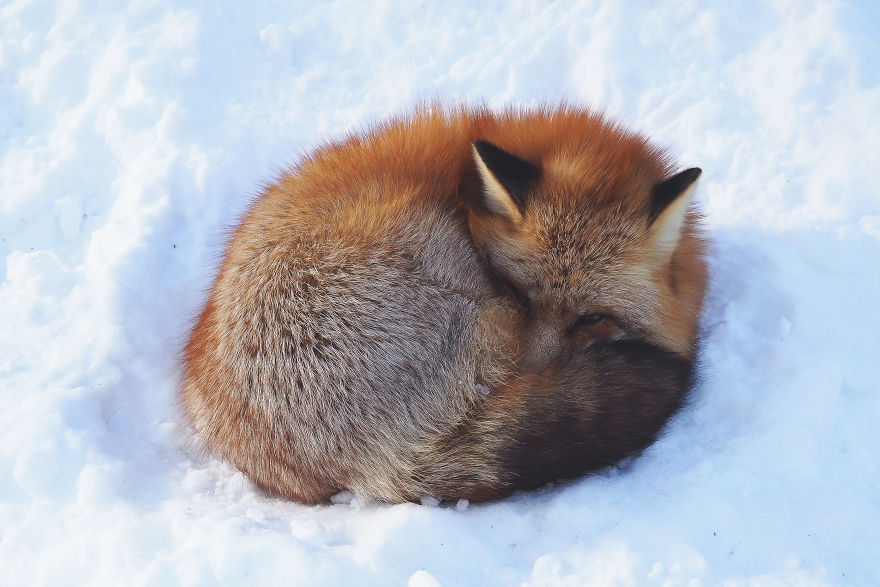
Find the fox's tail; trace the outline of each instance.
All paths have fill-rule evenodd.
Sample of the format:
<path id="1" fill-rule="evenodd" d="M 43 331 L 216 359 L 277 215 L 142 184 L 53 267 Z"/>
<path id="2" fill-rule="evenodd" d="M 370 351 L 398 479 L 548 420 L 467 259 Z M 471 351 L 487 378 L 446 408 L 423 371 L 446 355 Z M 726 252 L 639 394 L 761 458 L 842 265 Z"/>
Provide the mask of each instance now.
<path id="1" fill-rule="evenodd" d="M 555 480 L 573 478 L 611 465 L 628 456 L 636 454 L 654 441 L 668 419 L 680 408 L 694 379 L 694 362 L 656 346 L 641 342 L 620 341 L 592 346 L 556 372 L 516 377 L 505 388 L 494 390 L 474 407 L 464 420 L 426 455 L 415 480 L 425 495 L 481 501 L 497 498 L 519 489 L 531 489 Z"/>

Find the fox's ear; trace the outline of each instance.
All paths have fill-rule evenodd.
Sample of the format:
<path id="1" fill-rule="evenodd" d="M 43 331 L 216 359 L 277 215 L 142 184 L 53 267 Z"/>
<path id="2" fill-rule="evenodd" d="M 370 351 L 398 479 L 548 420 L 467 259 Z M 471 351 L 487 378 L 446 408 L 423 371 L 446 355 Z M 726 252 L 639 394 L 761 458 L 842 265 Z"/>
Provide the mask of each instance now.
<path id="1" fill-rule="evenodd" d="M 697 180 L 701 174 L 701 168 L 691 168 L 677 174 L 655 186 L 652 191 L 648 222 L 652 243 L 656 256 L 656 261 L 667 262 L 677 247 L 679 242 L 689 206 L 694 194 Z"/>
<path id="2" fill-rule="evenodd" d="M 540 169 L 532 164 L 513 155 L 484 140 L 478 140 L 472 143 L 474 158 L 482 186 L 481 202 L 487 210 L 513 221 L 521 220 L 525 204 L 525 197 L 528 187 L 540 177 Z"/>

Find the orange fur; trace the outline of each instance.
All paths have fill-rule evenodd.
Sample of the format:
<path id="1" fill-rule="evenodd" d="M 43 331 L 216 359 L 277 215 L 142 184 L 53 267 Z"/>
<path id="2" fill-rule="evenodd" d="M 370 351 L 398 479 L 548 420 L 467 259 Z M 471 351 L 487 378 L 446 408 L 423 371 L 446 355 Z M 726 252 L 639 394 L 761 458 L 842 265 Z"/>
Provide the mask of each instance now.
<path id="1" fill-rule="evenodd" d="M 321 148 L 287 172 L 257 201 L 234 234 L 208 302 L 186 348 L 182 395 L 186 412 L 207 448 L 232 462 L 268 490 L 305 502 L 317 502 L 342 489 L 389 501 L 412 500 L 424 495 L 486 499 L 554 478 L 579 474 L 639 449 L 674 410 L 688 386 L 706 277 L 702 240 L 692 211 L 683 220 L 664 210 L 653 224 L 649 219 L 652 190 L 673 172 L 669 158 L 642 138 L 585 109 L 565 106 L 494 113 L 484 108 L 425 108 Z M 524 168 L 540 170 L 540 179 L 524 184 L 522 194 L 493 209 L 484 198 L 506 198 L 504 182 L 489 188 L 493 165 L 483 166 L 471 143 L 485 141 L 521 160 Z M 565 441 L 557 431 L 575 435 L 582 454 L 552 453 L 555 469 L 536 471 L 511 456 L 510 447 L 529 439 L 525 452 Z M 542 434 L 529 421 L 553 427 L 563 405 L 578 425 Z M 612 446 L 591 432 L 613 425 L 633 430 Z M 656 408 L 644 414 L 608 399 L 607 389 Z M 671 254 L 658 254 L 657 232 L 662 224 L 674 238 Z"/>

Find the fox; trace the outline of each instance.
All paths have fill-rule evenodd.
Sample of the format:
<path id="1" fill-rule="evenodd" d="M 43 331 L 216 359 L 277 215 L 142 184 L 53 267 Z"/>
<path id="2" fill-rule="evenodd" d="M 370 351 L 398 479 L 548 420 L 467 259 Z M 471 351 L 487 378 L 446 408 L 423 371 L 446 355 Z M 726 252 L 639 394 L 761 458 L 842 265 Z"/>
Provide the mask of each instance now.
<path id="1" fill-rule="evenodd" d="M 492 110 L 484 106 L 424 106 L 321 146 L 284 172 L 255 200 L 231 235 L 211 291 L 183 349 L 182 409 L 203 449 L 237 467 L 266 492 L 307 504 L 324 503 L 343 490 L 365 499 L 396 503 L 431 498 L 488 501 L 601 470 L 645 450 L 682 405 L 694 381 L 699 321 L 707 282 L 706 245 L 693 199 L 700 168 L 678 171 L 667 152 L 596 110 L 565 104 Z"/>

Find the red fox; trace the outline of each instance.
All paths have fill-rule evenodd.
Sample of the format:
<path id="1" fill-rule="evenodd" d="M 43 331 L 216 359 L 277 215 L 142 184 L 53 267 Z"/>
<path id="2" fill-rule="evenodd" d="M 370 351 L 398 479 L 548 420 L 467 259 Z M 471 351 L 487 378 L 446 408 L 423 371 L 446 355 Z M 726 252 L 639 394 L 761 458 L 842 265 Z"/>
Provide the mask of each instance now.
<path id="1" fill-rule="evenodd" d="M 211 294 L 185 348 L 182 399 L 186 414 L 207 449 L 231 462 L 266 490 L 306 503 L 320 503 L 343 489 L 369 499 L 399 502 L 428 497 L 482 501 L 603 468 L 646 447 L 681 403 L 692 382 L 698 323 L 706 283 L 705 244 L 690 204 L 699 168 L 674 173 L 669 157 L 638 135 L 585 108 L 561 106 L 493 112 L 485 108 L 424 108 L 317 150 L 269 186 L 234 232 Z"/>

